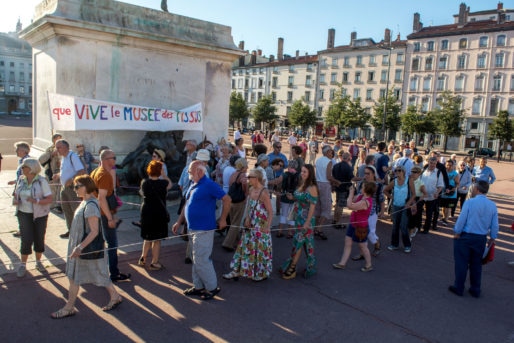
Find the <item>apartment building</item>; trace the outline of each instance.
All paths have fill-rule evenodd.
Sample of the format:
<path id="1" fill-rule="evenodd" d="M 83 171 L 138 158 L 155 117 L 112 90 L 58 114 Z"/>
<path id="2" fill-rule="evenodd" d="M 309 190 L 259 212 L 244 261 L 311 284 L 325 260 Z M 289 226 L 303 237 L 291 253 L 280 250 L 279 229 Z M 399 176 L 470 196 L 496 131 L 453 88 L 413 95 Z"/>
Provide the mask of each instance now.
<path id="1" fill-rule="evenodd" d="M 504 9 L 501 1 L 495 10 L 472 12 L 463 2 L 460 6 L 458 15 L 454 15 L 454 23 L 446 25 L 423 27 L 419 13 L 414 13 L 413 24 L 413 33 L 408 35 L 406 75 L 402 100 L 404 110 L 410 105 L 415 105 L 425 113 L 437 107 L 437 99 L 443 91 L 448 90 L 462 98 L 462 107 L 465 111 L 462 136 L 449 138 L 448 149 L 462 150 L 482 146 L 497 149 L 497 142 L 488 140 L 487 134 L 489 126 L 500 110 L 506 110 L 514 116 L 514 10 Z M 436 146 L 442 142 L 441 134 L 433 137 Z"/>
<path id="2" fill-rule="evenodd" d="M 284 39 L 279 37 L 278 42 L 277 56 L 264 57 L 261 50 L 254 51 L 250 54 L 245 55 L 235 62 L 232 72 L 232 90 L 242 94 L 249 107 L 253 108 L 262 96 L 271 96 L 277 109 L 276 114 L 280 117 L 275 125 L 289 127 L 287 116 L 294 101 L 303 100 L 314 110 L 316 90 L 317 55 L 300 55 L 297 49 L 295 57 L 283 53 Z M 244 51 L 244 42 L 240 42 L 240 48 Z"/>
<path id="3" fill-rule="evenodd" d="M 32 50 L 30 45 L 25 41 L 18 38 L 18 33 L 22 28 L 21 23 L 18 21 L 16 32 L 4 33 L 0 33 L 0 113 L 17 114 L 32 114 Z"/>
<path id="4" fill-rule="evenodd" d="M 360 97 L 362 107 L 371 114 L 373 114 L 373 108 L 380 98 L 384 98 L 387 92 L 391 89 L 396 99 L 401 99 L 404 78 L 406 55 L 406 40 L 401 40 L 399 34 L 395 40 L 391 40 L 391 31 L 386 28 L 383 40 L 376 42 L 370 38 L 357 39 L 357 32 L 351 32 L 350 44 L 334 47 L 335 29 L 328 29 L 327 49 L 318 52 L 319 65 L 318 72 L 318 86 L 316 105 L 318 115 L 323 116 L 326 112 L 338 91 L 342 88 L 343 95 L 349 95 L 353 101 Z M 346 132 L 352 137 L 371 137 L 375 135 L 373 127 L 369 126 Z"/>

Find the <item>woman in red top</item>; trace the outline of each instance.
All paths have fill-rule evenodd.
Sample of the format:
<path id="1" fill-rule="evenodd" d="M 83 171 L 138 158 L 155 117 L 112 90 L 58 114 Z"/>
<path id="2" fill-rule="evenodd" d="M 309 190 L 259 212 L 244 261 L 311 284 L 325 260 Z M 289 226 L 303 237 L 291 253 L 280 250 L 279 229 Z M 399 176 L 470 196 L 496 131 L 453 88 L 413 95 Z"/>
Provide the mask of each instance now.
<path id="1" fill-rule="evenodd" d="M 376 190 L 376 184 L 373 182 L 365 182 L 362 189 L 363 193 L 354 198 L 355 188 L 351 186 L 349 193 L 348 202 L 347 200 L 348 207 L 352 212 L 350 218 L 350 223 L 346 233 L 344 251 L 340 262 L 331 265 L 336 269 L 346 269 L 346 264 L 351 254 L 352 242 L 357 242 L 362 256 L 364 256 L 365 262 L 365 266 L 361 268 L 361 271 L 366 272 L 373 270 L 371 259 L 370 252 L 367 246 L 367 235 L 369 231 L 368 224 L 368 219 L 372 206 L 372 197 Z M 362 229 L 362 233 L 358 232 Z"/>

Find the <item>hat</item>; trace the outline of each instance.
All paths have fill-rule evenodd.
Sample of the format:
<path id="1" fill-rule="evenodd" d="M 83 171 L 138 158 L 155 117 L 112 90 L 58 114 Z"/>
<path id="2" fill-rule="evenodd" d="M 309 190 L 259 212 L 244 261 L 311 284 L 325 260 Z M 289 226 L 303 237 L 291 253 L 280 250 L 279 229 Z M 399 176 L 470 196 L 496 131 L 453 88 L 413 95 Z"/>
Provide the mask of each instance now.
<path id="1" fill-rule="evenodd" d="M 164 151 L 160 149 L 154 149 L 154 153 L 156 153 L 161 159 L 163 162 L 165 159 L 165 157 L 166 155 Z"/>
<path id="2" fill-rule="evenodd" d="M 257 157 L 257 161 L 256 164 L 258 165 L 264 161 L 269 160 L 268 156 L 265 154 L 261 154 Z"/>
<path id="3" fill-rule="evenodd" d="M 204 149 L 201 149 L 197 151 L 196 160 L 205 161 L 207 161 L 206 162 L 210 160 L 210 154 L 208 150 Z"/>

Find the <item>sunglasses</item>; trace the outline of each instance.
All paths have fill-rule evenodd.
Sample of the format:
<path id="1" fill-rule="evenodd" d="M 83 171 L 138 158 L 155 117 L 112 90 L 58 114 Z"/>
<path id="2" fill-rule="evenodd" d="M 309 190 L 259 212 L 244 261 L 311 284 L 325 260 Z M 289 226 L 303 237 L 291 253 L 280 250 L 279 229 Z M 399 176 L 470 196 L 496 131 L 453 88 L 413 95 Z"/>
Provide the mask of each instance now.
<path id="1" fill-rule="evenodd" d="M 85 185 L 79 184 L 75 184 L 73 188 L 76 190 L 77 190 Z"/>
<path id="2" fill-rule="evenodd" d="M 106 158 L 104 158 L 108 160 L 109 159 L 114 159 L 112 160 L 116 161 L 116 156 L 111 157 Z"/>
<path id="3" fill-rule="evenodd" d="M 411 171 L 411 174 L 417 174 L 420 172 L 418 171 Z"/>
<path id="4" fill-rule="evenodd" d="M 396 169 L 395 171 L 396 173 L 401 172 L 403 172 L 403 170 L 401 169 Z"/>
<path id="5" fill-rule="evenodd" d="M 77 145 L 76 147 L 78 148 L 83 147 L 85 146 L 83 145 Z"/>
<path id="6" fill-rule="evenodd" d="M 252 178 L 257 178 L 257 176 L 251 175 L 250 174 L 247 178 L 251 179 Z"/>

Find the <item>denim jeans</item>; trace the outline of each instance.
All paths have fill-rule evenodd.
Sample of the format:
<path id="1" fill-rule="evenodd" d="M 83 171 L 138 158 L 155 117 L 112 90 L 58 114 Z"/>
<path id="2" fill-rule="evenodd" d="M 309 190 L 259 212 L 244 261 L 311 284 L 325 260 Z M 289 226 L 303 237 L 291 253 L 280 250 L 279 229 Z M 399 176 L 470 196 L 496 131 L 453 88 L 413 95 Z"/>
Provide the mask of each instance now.
<path id="1" fill-rule="evenodd" d="M 120 273 L 118 267 L 118 262 L 117 249 L 118 245 L 117 232 L 117 228 L 109 228 L 108 224 L 108 220 L 106 216 L 103 215 L 101 216 L 103 233 L 107 245 L 108 251 L 108 258 L 110 277 L 112 278 L 118 276 Z"/>
<path id="2" fill-rule="evenodd" d="M 407 210 L 402 206 L 396 206 L 392 206 L 393 211 L 392 218 L 393 225 L 392 229 L 391 244 L 392 246 L 397 247 L 399 246 L 399 237 L 401 233 L 401 235 L 404 248 L 411 247 L 411 243 L 408 230 L 408 221 Z"/>
<path id="3" fill-rule="evenodd" d="M 439 215 L 439 199 L 434 199 L 436 200 L 429 200 L 431 201 L 424 200 L 425 204 L 426 216 L 425 223 L 423 229 L 423 231 L 427 232 L 431 229 L 433 230 L 437 230 L 437 222 Z"/>
<path id="4" fill-rule="evenodd" d="M 477 295 L 480 295 L 481 288 L 482 258 L 485 248 L 487 240 L 486 235 L 470 234 L 471 233 L 462 232 L 459 239 L 454 239 L 455 282 L 454 285 L 458 292 L 462 294 L 464 289 L 468 268 L 469 265 L 470 279 L 470 291 Z"/>

